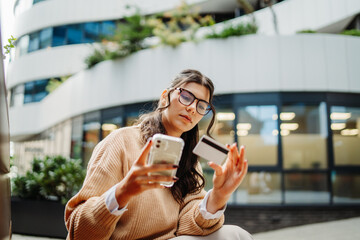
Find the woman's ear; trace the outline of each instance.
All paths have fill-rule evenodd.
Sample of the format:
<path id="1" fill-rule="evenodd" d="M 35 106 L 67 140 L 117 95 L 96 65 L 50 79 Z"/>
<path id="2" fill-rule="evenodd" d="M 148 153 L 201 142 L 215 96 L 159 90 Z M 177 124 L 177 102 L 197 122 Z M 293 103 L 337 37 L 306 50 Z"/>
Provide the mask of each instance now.
<path id="1" fill-rule="evenodd" d="M 162 93 L 160 99 L 160 105 L 163 107 L 167 106 L 168 96 L 169 92 L 166 88 Z"/>

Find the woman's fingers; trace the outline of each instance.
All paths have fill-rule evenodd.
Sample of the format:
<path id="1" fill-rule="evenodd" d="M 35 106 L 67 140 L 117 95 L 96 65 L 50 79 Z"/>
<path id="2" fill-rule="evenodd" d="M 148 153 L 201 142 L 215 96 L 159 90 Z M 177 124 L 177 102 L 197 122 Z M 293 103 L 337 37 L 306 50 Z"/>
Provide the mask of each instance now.
<path id="1" fill-rule="evenodd" d="M 214 169 L 216 177 L 217 176 L 223 175 L 222 174 L 222 167 L 217 164 L 212 162 L 208 162 L 208 165 L 213 169 Z"/>
<path id="2" fill-rule="evenodd" d="M 141 165 L 145 165 L 147 160 L 148 155 L 150 151 L 152 144 L 152 139 L 150 138 L 147 142 L 142 150 L 142 151 L 139 157 L 135 163 L 136 164 Z"/>

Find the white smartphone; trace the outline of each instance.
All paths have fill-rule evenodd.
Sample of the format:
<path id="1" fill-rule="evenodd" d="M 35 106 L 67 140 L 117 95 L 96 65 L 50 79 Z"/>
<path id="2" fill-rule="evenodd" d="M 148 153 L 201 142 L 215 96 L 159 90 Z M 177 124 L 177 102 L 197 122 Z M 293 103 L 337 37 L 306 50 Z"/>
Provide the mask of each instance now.
<path id="1" fill-rule="evenodd" d="M 178 165 L 179 164 L 184 146 L 184 142 L 182 138 L 175 137 L 169 136 L 162 134 L 155 134 L 152 138 L 153 143 L 151 147 L 148 159 L 148 165 L 155 164 L 162 164 L 160 163 L 174 164 Z M 177 169 L 169 170 L 157 172 L 152 172 L 148 175 L 163 175 L 170 176 L 174 177 L 176 175 Z M 160 184 L 167 187 L 170 187 L 175 183 L 171 182 L 161 182 Z"/>
<path id="2" fill-rule="evenodd" d="M 229 150 L 222 144 L 209 137 L 210 136 L 203 135 L 193 150 L 193 153 L 209 161 L 211 161 L 219 165 L 223 165 L 222 164 L 227 157 Z"/>

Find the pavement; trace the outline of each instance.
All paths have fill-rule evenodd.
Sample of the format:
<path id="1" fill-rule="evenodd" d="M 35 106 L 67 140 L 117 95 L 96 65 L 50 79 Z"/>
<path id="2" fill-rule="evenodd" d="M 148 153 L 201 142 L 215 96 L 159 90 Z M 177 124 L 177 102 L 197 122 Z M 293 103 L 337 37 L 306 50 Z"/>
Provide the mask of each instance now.
<path id="1" fill-rule="evenodd" d="M 300 226 L 286 228 L 278 230 L 254 234 L 253 236 L 255 240 L 321 240 L 353 240 L 360 239 L 360 217 L 356 217 L 358 218 L 353 218 L 329 222 L 312 224 Z M 13 240 L 61 240 L 54 238 L 45 238 L 32 236 L 28 236 L 13 234 L 12 239 Z"/>

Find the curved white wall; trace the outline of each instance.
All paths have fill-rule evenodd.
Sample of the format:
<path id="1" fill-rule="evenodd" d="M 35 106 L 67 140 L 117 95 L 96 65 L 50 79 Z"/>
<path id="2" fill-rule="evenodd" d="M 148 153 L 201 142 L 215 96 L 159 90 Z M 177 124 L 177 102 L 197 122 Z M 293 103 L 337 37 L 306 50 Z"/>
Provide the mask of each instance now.
<path id="1" fill-rule="evenodd" d="M 272 6 L 276 14 L 278 26 L 279 34 L 284 35 L 294 34 L 298 31 L 312 29 L 320 32 L 337 33 L 345 28 L 356 15 L 360 13 L 360 0 L 287 0 L 274 5 Z M 273 22 L 273 16 L 269 8 L 265 8 L 255 12 L 254 15 L 259 28 L 258 33 L 268 35 L 275 35 L 275 30 Z M 249 16 L 243 16 L 233 19 L 232 22 L 235 23 L 249 21 Z M 198 34 L 200 36 L 208 31 L 208 29 L 204 28 Z M 215 26 L 220 29 L 222 28 L 222 24 L 220 23 Z"/>
<path id="2" fill-rule="evenodd" d="M 85 22 L 118 19 L 133 13 L 126 9 L 126 5 L 138 6 L 143 14 L 151 14 L 156 13 L 173 8 L 179 4 L 182 0 L 100 0 L 51 0 L 38 3 L 28 10 L 17 17 L 15 23 L 14 34 L 12 35 L 19 37 L 25 34 L 48 27 L 68 24 Z M 206 0 L 186 0 L 189 4 L 202 2 Z"/>
<path id="3" fill-rule="evenodd" d="M 58 47 L 42 49 L 22 56 L 9 64 L 7 70 L 7 84 L 9 89 L 14 86 L 20 83 L 47 78 L 62 76 L 71 75 L 80 71 L 86 67 L 86 66 L 83 60 L 93 52 L 93 47 L 89 44 L 76 44 L 72 45 L 69 45 Z"/>
<path id="4" fill-rule="evenodd" d="M 176 73 L 186 68 L 192 68 L 200 70 L 214 81 L 216 88 L 215 94 L 232 93 L 285 91 L 306 91 L 349 92 L 360 93 L 360 69 L 357 65 L 360 61 L 360 38 L 347 36 L 320 34 L 304 34 L 291 36 L 267 36 L 251 35 L 243 37 L 234 37 L 223 40 L 207 40 L 198 44 L 192 43 L 186 43 L 176 48 L 164 47 L 144 50 L 123 59 L 103 62 L 88 70 L 82 71 L 70 78 L 56 90 L 39 103 L 28 104 L 10 109 L 11 135 L 14 138 L 38 133 L 62 121 L 83 113 L 95 110 L 124 104 L 157 99 Z"/>

